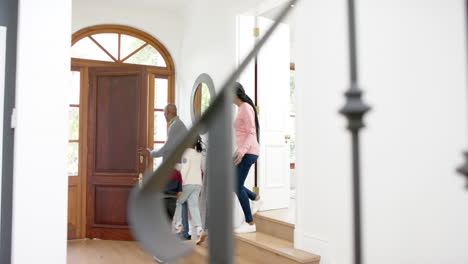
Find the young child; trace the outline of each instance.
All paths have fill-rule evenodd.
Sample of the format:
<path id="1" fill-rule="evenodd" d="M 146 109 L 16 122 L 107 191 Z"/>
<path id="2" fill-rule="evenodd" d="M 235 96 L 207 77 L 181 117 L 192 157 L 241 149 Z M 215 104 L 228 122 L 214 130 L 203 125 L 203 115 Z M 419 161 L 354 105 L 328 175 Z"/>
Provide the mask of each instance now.
<path id="1" fill-rule="evenodd" d="M 198 135 L 196 142 L 193 147 L 186 150 L 182 156 L 181 162 L 178 166 L 182 176 L 182 193 L 177 200 L 176 210 L 174 216 L 174 226 L 176 230 L 180 230 L 182 228 L 181 215 L 182 214 L 181 209 L 183 203 L 187 201 L 189 210 L 191 215 L 192 225 L 195 231 L 191 236 L 197 238 L 197 240 L 204 239 L 205 235 L 202 228 L 201 215 L 200 217 L 199 200 L 200 194 L 202 187 L 202 172 L 201 168 L 202 154 L 202 142 L 200 137 Z"/>

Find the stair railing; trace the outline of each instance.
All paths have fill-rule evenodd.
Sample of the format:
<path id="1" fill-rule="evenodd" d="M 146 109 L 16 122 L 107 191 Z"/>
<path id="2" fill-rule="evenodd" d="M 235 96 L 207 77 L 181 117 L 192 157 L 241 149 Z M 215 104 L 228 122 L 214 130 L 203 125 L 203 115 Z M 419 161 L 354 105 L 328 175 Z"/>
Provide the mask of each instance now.
<path id="1" fill-rule="evenodd" d="M 356 36 L 355 13 L 355 4 L 354 0 L 347 0 L 348 24 L 348 40 L 349 56 L 350 78 L 350 84 L 349 89 L 345 92 L 346 104 L 340 111 L 348 120 L 348 124 L 347 129 L 351 132 L 352 154 L 352 159 L 353 209 L 354 255 L 354 264 L 360 264 L 362 263 L 361 212 L 360 167 L 360 153 L 359 132 L 364 126 L 363 117 L 371 108 L 363 102 L 361 98 L 363 92 L 360 88 L 358 82 L 358 66 L 357 45 Z"/>
<path id="2" fill-rule="evenodd" d="M 188 147 L 192 146 L 194 141 L 200 130 L 207 128 L 210 147 L 207 154 L 207 171 L 208 197 L 209 219 L 208 223 L 209 255 L 209 262 L 213 264 L 230 264 L 234 262 L 234 245 L 232 211 L 232 198 L 234 187 L 232 145 L 232 134 L 231 130 L 232 122 L 231 112 L 234 94 L 233 89 L 235 82 L 272 34 L 280 23 L 290 11 L 292 5 L 296 4 L 297 0 L 291 0 L 277 17 L 274 23 L 257 43 L 240 65 L 227 79 L 222 86 L 221 91 L 210 106 L 178 143 L 178 145 L 155 172 L 146 172 L 141 186 L 133 188 L 129 201 L 129 218 L 134 236 L 141 244 L 145 250 L 160 260 L 166 262 L 175 260 L 190 253 L 194 248 L 183 242 L 171 232 L 171 226 L 167 217 L 162 194 L 164 188 L 176 163 Z"/>

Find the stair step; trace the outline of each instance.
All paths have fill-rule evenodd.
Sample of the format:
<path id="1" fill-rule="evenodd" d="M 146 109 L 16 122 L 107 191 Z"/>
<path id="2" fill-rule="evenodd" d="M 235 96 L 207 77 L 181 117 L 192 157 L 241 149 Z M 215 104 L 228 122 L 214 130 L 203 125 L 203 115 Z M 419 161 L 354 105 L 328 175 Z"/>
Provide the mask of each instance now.
<path id="1" fill-rule="evenodd" d="M 277 238 L 270 235 L 259 232 L 254 233 L 240 234 L 236 234 L 236 259 L 235 263 L 242 264 L 252 264 L 250 263 L 261 264 L 263 263 L 268 264 L 278 263 L 285 264 L 294 264 L 298 263 L 309 264 L 319 264 L 320 256 L 316 255 L 300 250 L 293 248 L 293 243 L 286 240 Z M 204 263 L 208 263 L 208 255 L 209 255 L 207 242 L 200 246 L 194 246 L 194 252 L 188 256 L 176 262 L 179 264 Z"/>
<path id="2" fill-rule="evenodd" d="M 267 212 L 258 212 L 254 217 L 256 225 L 257 231 L 292 242 L 294 241 L 294 229 L 295 225 L 280 219 L 280 218 L 273 217 Z"/>
<path id="3" fill-rule="evenodd" d="M 194 242 L 190 242 L 188 243 L 192 243 L 195 248 L 193 253 L 181 259 L 176 263 L 179 264 L 192 264 L 196 263 L 199 264 L 204 263 L 208 263 L 209 259 L 209 254 L 208 247 L 207 243 L 204 243 L 204 244 L 200 246 L 196 246 Z M 251 261 L 239 256 L 235 256 L 235 260 L 234 263 L 239 264 L 250 264 L 255 263 Z"/>
<path id="4" fill-rule="evenodd" d="M 320 260 L 320 256 L 309 253 L 299 249 L 295 249 L 292 242 L 284 239 L 279 238 L 257 231 L 256 233 L 236 234 L 237 242 L 237 255 L 249 260 L 253 263 L 266 264 L 276 263 L 287 264 L 299 263 L 308 264 L 319 264 Z"/>

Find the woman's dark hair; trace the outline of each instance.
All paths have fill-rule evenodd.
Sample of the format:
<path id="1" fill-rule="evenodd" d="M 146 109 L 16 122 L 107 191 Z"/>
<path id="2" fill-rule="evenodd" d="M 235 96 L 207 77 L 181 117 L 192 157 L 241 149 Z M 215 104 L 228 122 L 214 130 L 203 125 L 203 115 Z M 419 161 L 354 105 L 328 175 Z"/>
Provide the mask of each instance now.
<path id="1" fill-rule="evenodd" d="M 244 89 L 242 85 L 240 83 L 236 82 L 234 86 L 236 95 L 241 101 L 247 103 L 252 106 L 253 109 L 255 113 L 255 119 L 256 129 L 257 141 L 260 142 L 259 139 L 259 135 L 260 129 L 258 116 L 256 108 L 251 98 L 246 94 Z"/>
<path id="2" fill-rule="evenodd" d="M 202 140 L 200 136 L 197 136 L 197 137 L 193 146 L 194 149 L 198 152 L 202 152 L 203 150 L 202 144 Z"/>

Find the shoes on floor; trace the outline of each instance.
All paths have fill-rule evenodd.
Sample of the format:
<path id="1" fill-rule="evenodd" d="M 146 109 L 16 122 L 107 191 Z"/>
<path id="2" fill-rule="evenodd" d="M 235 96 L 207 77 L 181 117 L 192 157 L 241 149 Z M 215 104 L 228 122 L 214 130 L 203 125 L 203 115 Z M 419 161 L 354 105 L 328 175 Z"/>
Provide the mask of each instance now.
<path id="1" fill-rule="evenodd" d="M 200 245 L 205 242 L 207 237 L 207 233 L 205 232 L 201 232 L 198 237 L 197 242 L 196 240 L 196 245 Z"/>
<path id="2" fill-rule="evenodd" d="M 190 235 L 186 232 L 179 232 L 181 233 L 177 233 L 178 237 L 183 240 L 191 240 L 191 235 Z"/>
<path id="3" fill-rule="evenodd" d="M 258 201 L 252 201 L 252 215 L 255 215 L 263 205 L 264 200 L 260 198 Z"/>
<path id="4" fill-rule="evenodd" d="M 176 234 L 183 232 L 184 232 L 184 228 L 182 224 L 183 223 L 174 223 L 172 226 L 172 232 L 174 233 L 178 233 Z"/>
<path id="5" fill-rule="evenodd" d="M 247 223 L 244 222 L 244 223 L 233 231 L 236 233 L 249 233 L 256 232 L 256 225 L 251 225 Z"/>

